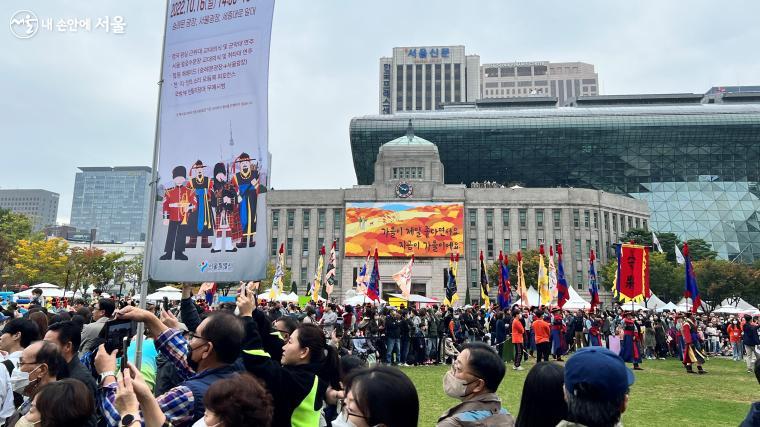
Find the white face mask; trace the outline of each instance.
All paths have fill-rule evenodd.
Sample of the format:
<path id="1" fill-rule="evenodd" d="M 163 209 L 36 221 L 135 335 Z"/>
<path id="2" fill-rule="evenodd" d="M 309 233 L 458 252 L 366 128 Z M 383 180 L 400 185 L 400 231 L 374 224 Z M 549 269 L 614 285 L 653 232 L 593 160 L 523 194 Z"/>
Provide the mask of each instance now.
<path id="1" fill-rule="evenodd" d="M 443 389 L 446 394 L 451 397 L 462 400 L 466 397 L 472 393 L 467 393 L 467 386 L 478 380 L 476 380 L 468 383 L 455 377 L 453 373 L 449 369 L 443 378 Z"/>
<path id="2" fill-rule="evenodd" d="M 221 422 L 211 425 L 210 426 L 206 424 L 205 419 L 205 417 L 201 417 L 200 419 L 195 422 L 192 426 L 193 427 L 215 427 L 222 423 Z"/>
<path id="3" fill-rule="evenodd" d="M 356 427 L 356 425 L 352 422 L 348 420 L 348 414 L 344 411 L 342 411 L 338 416 L 336 419 L 331 422 L 331 425 L 335 427 Z"/>
<path id="4" fill-rule="evenodd" d="M 10 377 L 10 381 L 14 392 L 21 393 L 26 386 L 29 385 L 30 380 L 29 379 L 30 373 L 22 371 L 17 366 L 13 371 Z"/>

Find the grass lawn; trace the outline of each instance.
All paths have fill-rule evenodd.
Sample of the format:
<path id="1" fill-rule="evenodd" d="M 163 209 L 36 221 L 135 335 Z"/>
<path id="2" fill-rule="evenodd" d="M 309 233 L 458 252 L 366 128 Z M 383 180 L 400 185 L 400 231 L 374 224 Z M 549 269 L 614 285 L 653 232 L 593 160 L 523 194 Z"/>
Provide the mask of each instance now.
<path id="1" fill-rule="evenodd" d="M 631 390 L 628 409 L 623 416 L 623 425 L 627 427 L 640 426 L 737 426 L 745 417 L 752 401 L 760 400 L 760 388 L 753 374 L 747 373 L 745 363 L 722 359 L 711 359 L 705 365 L 708 375 L 687 375 L 680 362 L 669 359 L 646 361 L 642 366 L 645 371 L 635 371 L 636 381 Z M 442 378 L 448 366 L 425 366 L 402 368 L 416 385 L 420 400 L 420 426 L 435 425 L 437 418 L 457 401 L 445 395 L 442 389 Z M 514 371 L 508 365 L 507 373 L 498 391 L 504 406 L 516 417 L 518 412 L 522 386 L 528 371 L 534 364 L 533 358 L 524 365 L 525 371 Z"/>

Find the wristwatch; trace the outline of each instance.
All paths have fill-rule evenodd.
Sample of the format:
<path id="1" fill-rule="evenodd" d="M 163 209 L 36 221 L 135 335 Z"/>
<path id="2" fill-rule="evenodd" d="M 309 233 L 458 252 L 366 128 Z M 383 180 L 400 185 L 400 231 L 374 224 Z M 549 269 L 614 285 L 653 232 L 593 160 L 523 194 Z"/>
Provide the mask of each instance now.
<path id="1" fill-rule="evenodd" d="M 112 376 L 116 376 L 114 371 L 105 371 L 101 373 L 99 378 L 100 380 L 101 385 L 102 383 L 107 377 Z"/>
<path id="2" fill-rule="evenodd" d="M 135 422 L 139 422 L 141 420 L 136 419 L 134 415 L 132 414 L 128 414 L 124 416 L 121 419 L 120 425 L 124 427 L 128 427 L 135 423 Z"/>

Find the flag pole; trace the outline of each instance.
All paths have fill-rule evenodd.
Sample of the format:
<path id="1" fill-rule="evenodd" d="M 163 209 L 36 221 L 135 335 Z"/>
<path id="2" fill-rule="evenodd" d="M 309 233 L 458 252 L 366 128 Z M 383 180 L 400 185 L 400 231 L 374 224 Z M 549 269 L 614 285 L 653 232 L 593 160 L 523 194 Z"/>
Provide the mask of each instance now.
<path id="1" fill-rule="evenodd" d="M 157 171 L 159 154 L 160 140 L 161 91 L 163 84 L 163 75 L 164 65 L 166 33 L 168 22 L 169 1 L 166 0 L 165 4 L 164 21 L 164 29 L 162 35 L 162 43 L 160 73 L 160 77 L 158 83 L 159 88 L 158 93 L 153 155 L 150 188 L 149 202 L 148 225 L 146 233 L 145 248 L 143 256 L 143 262 L 141 278 L 141 285 L 139 307 L 145 310 L 148 286 L 150 277 L 149 274 L 151 264 L 152 250 L 152 239 L 155 222 L 155 218 L 157 187 L 159 176 Z M 144 333 L 144 324 L 138 321 L 136 333 L 135 365 L 139 371 L 141 364 Z"/>

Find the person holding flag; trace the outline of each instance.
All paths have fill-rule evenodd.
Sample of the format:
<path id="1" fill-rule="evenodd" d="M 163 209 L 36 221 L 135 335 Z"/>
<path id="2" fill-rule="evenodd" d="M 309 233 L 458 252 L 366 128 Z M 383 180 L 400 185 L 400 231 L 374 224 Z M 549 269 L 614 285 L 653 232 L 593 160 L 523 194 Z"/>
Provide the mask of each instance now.
<path id="1" fill-rule="evenodd" d="M 689 253 L 688 242 L 683 244 L 683 254 L 685 269 L 685 287 L 684 296 L 692 300 L 691 312 L 696 313 L 702 302 L 697 285 L 696 279 Z"/>
<path id="2" fill-rule="evenodd" d="M 366 295 L 367 287 L 367 283 L 369 279 L 369 275 L 367 270 L 369 262 L 372 252 L 368 251 L 366 259 L 362 266 L 359 270 L 356 283 L 357 292 L 361 294 Z"/>
<path id="3" fill-rule="evenodd" d="M 692 365 L 696 362 L 699 375 L 707 373 L 702 366 L 706 359 L 698 345 L 699 339 L 698 329 L 694 321 L 692 312 L 687 312 L 681 328 L 683 343 L 683 358 L 682 362 L 688 374 L 689 373 L 695 373 Z M 684 251 L 686 255 L 687 250 L 685 245 Z"/>
<path id="4" fill-rule="evenodd" d="M 591 250 L 589 260 L 589 269 L 588 273 L 589 277 L 589 291 L 591 299 L 591 307 L 590 309 L 593 314 L 595 309 L 600 303 L 600 299 L 599 297 L 597 277 L 594 264 L 595 258 L 595 254 L 593 250 Z"/>
<path id="5" fill-rule="evenodd" d="M 450 261 L 447 280 L 445 288 L 445 294 L 444 305 L 451 307 L 459 298 L 457 292 L 457 282 L 456 282 L 459 258 L 459 254 L 457 252 L 456 256 L 452 253 L 450 257 Z"/>
<path id="6" fill-rule="evenodd" d="M 284 244 L 281 244 L 279 250 L 277 263 L 275 272 L 269 294 L 269 301 L 275 301 L 278 296 L 283 288 L 284 266 L 285 262 L 284 251 Z"/>
<path id="7" fill-rule="evenodd" d="M 511 285 L 509 277 L 508 258 L 500 250 L 499 257 L 499 276 L 498 299 L 499 305 L 502 310 L 508 310 L 512 303 L 511 296 Z"/>
<path id="8" fill-rule="evenodd" d="M 483 251 L 481 249 L 480 254 L 480 274 L 481 292 L 482 308 L 489 309 L 491 305 L 489 295 L 489 285 L 487 272 L 484 261 Z"/>
<path id="9" fill-rule="evenodd" d="M 563 264 L 562 257 L 563 252 L 561 243 L 557 244 L 558 264 L 557 262 L 558 273 L 557 296 L 558 305 L 561 309 L 569 299 L 569 291 L 567 282 L 565 276 Z"/>
<path id="10" fill-rule="evenodd" d="M 370 275 L 369 283 L 367 287 L 367 296 L 373 301 L 378 301 L 380 298 L 380 288 L 379 290 L 380 282 L 379 266 L 378 257 L 378 251 L 376 247 L 374 254 L 374 260 L 373 267 L 372 271 Z"/>
<path id="11" fill-rule="evenodd" d="M 564 322 L 562 311 L 560 308 L 556 307 L 552 310 L 551 331 L 551 341 L 552 355 L 555 361 L 563 361 L 562 356 L 566 353 L 568 348 L 566 336 L 567 328 Z"/>
<path id="12" fill-rule="evenodd" d="M 410 296 L 411 284 L 412 267 L 414 263 L 414 256 L 413 254 L 410 260 L 399 272 L 395 273 L 392 277 L 401 290 L 402 295 L 404 299 L 408 300 Z"/>
<path id="13" fill-rule="evenodd" d="M 540 298 L 540 305 L 548 305 L 551 301 L 551 295 L 549 291 L 548 283 L 549 283 L 547 274 L 546 270 L 546 266 L 544 262 L 544 257 L 545 253 L 543 244 L 541 244 L 539 248 L 538 276 L 537 281 L 537 285 Z"/>

